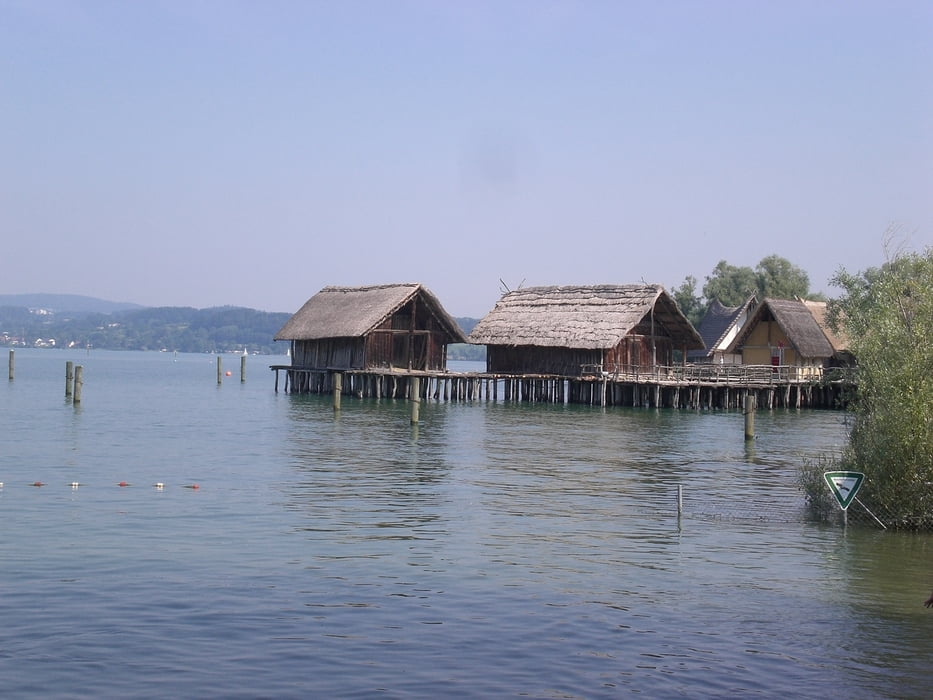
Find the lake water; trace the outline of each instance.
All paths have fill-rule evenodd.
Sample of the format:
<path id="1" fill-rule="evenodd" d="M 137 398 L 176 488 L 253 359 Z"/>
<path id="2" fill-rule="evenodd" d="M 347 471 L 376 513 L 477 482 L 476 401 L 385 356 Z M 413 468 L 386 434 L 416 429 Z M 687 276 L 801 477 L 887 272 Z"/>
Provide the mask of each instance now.
<path id="1" fill-rule="evenodd" d="M 932 613 L 921 606 L 933 583 L 929 537 L 807 522 L 796 482 L 797 464 L 838 450 L 845 440 L 845 415 L 837 412 L 759 412 L 754 442 L 744 443 L 742 413 L 426 401 L 415 429 L 405 401 L 344 399 L 336 417 L 328 397 L 275 394 L 269 366 L 285 358 L 249 357 L 246 383 L 239 382 L 239 357 L 222 358 L 232 374 L 218 387 L 214 356 L 18 349 L 14 380 L 0 385 L 0 482 L 0 690 L 4 697 L 531 697 L 535 698 L 670 697 L 928 697 L 933 676 Z M 84 366 L 83 402 L 76 407 L 63 397 L 66 359 Z M 683 487 L 683 516 L 677 517 L 677 485 Z"/>

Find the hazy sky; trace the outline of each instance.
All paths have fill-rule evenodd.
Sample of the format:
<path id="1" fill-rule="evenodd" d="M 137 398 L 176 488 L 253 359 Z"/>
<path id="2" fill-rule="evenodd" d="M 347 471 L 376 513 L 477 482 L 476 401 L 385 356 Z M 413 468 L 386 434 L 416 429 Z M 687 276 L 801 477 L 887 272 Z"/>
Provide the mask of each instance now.
<path id="1" fill-rule="evenodd" d="M 423 281 L 455 316 L 482 316 L 500 296 L 500 279 L 509 285 L 656 282 L 675 288 L 690 274 L 702 282 L 719 260 L 752 267 L 767 254 L 779 254 L 809 272 L 812 290 L 836 293 L 826 282 L 841 265 L 854 272 L 883 262 L 882 235 L 891 223 L 901 224 L 911 250 L 933 245 L 933 2 L 782 0 L 598 2 L 393 0 L 312 2 L 0 0 L 0 293 L 75 293 L 147 305 L 236 306 L 292 312 L 322 286 Z"/>

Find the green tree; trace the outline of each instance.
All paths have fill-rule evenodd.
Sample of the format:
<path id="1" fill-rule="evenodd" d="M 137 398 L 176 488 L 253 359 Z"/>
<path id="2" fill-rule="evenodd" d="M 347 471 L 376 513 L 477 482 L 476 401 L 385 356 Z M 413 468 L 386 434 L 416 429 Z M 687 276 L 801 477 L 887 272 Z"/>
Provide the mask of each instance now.
<path id="1" fill-rule="evenodd" d="M 845 331 L 858 365 L 858 388 L 853 407 L 855 417 L 848 444 L 841 456 L 840 464 L 843 469 L 863 472 L 867 476 L 858 497 L 871 511 L 890 524 L 903 527 L 933 527 L 933 410 L 933 252 L 929 249 L 923 254 L 898 254 L 881 266 L 855 275 L 841 269 L 832 280 L 833 285 L 844 289 L 844 294 L 829 303 L 830 319 L 836 329 Z"/>
<path id="2" fill-rule="evenodd" d="M 780 299 L 809 298 L 810 294 L 808 274 L 803 270 L 784 258 L 776 255 L 770 255 L 762 259 L 754 270 L 757 280 L 756 288 L 758 294 L 761 298 L 768 297 Z"/>
<path id="3" fill-rule="evenodd" d="M 731 265 L 725 260 L 721 260 L 706 279 L 703 289 L 703 295 L 708 303 L 717 298 L 724 306 L 738 306 L 744 303 L 751 293 L 758 291 L 759 277 L 751 267 L 738 267 Z"/>
<path id="4" fill-rule="evenodd" d="M 677 303 L 681 310 L 694 326 L 698 326 L 706 312 L 708 305 L 704 303 L 702 298 L 697 295 L 697 281 L 695 277 L 691 276 L 687 276 L 680 286 L 672 291 L 672 296 Z"/>

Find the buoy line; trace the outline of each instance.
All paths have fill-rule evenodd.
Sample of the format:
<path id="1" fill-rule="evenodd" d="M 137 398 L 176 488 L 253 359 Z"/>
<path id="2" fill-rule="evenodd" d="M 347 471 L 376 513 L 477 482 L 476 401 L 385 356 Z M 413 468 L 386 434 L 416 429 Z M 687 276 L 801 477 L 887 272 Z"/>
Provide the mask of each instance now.
<path id="1" fill-rule="evenodd" d="M 39 488 L 49 486 L 47 482 L 37 481 L 26 484 L 30 487 Z M 87 484 L 76 481 L 71 481 L 68 485 L 72 490 L 76 490 L 80 487 L 85 487 Z M 180 487 L 193 490 L 200 490 L 200 485 L 197 483 L 183 484 Z M 131 482 L 122 481 L 115 483 L 118 488 L 126 488 L 132 486 Z M 163 482 L 157 482 L 151 485 L 157 490 L 164 490 L 167 485 Z M 4 482 L 0 481 L 0 490 L 2 490 L 7 486 Z"/>

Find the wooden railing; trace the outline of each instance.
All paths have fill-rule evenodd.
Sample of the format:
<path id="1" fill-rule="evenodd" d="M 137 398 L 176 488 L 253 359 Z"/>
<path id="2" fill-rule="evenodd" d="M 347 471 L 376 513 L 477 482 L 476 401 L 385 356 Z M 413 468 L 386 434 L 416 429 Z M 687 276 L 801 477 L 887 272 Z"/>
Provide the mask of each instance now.
<path id="1" fill-rule="evenodd" d="M 831 382 L 846 383 L 854 382 L 854 370 L 841 368 L 806 367 L 783 365 L 688 364 L 672 366 L 648 366 L 626 365 L 617 366 L 581 365 L 581 376 L 601 377 L 614 381 L 650 382 L 680 384 L 689 383 L 755 385 Z"/>

